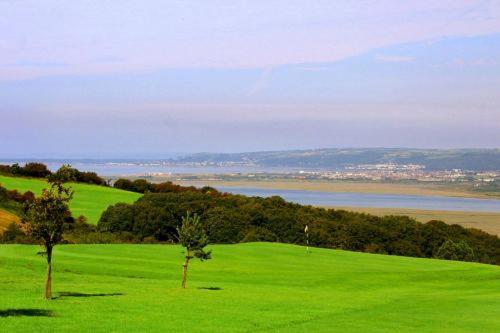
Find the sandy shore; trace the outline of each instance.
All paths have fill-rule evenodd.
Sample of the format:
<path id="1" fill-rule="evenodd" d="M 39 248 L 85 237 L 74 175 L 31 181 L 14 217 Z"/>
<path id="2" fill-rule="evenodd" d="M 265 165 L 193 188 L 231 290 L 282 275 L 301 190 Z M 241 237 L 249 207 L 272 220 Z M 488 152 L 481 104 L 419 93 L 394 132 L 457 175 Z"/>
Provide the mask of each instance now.
<path id="1" fill-rule="evenodd" d="M 360 182 L 339 182 L 286 180 L 270 181 L 266 181 L 240 180 L 236 181 L 216 180 L 197 180 L 195 181 L 188 181 L 174 182 L 184 185 L 188 185 L 201 186 L 205 185 L 214 186 L 253 187 L 271 189 L 294 190 L 304 190 L 326 192 L 336 192 L 367 193 L 413 195 L 440 196 L 478 198 L 500 199 L 500 195 L 496 196 L 490 194 L 468 191 L 466 189 L 449 185 L 421 184 L 403 184 Z"/>

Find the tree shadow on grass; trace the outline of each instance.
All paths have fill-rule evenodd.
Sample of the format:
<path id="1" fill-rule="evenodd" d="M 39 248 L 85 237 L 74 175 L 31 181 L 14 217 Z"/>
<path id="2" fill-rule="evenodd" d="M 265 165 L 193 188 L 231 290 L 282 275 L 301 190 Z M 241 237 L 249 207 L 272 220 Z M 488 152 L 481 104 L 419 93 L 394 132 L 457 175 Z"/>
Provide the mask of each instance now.
<path id="1" fill-rule="evenodd" d="M 53 311 L 49 310 L 39 309 L 7 309 L 5 310 L 0 310 L 0 317 L 19 317 L 23 316 L 32 317 L 50 317 L 54 316 Z"/>
<path id="2" fill-rule="evenodd" d="M 215 291 L 222 290 L 222 288 L 218 287 L 199 287 L 196 289 L 208 290 Z"/>
<path id="3" fill-rule="evenodd" d="M 59 292 L 57 297 L 53 298 L 55 299 L 63 297 L 97 297 L 114 296 L 118 296 L 125 295 L 122 293 L 88 293 L 70 292 Z"/>

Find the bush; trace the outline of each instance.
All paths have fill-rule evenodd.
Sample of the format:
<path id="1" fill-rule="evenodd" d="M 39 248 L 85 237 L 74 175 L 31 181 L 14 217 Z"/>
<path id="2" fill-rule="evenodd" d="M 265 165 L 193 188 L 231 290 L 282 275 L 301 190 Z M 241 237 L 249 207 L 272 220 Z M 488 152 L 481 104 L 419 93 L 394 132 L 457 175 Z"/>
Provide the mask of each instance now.
<path id="1" fill-rule="evenodd" d="M 8 190 L 6 191 L 7 195 L 7 199 L 20 203 L 24 203 L 32 201 L 36 198 L 33 192 L 29 191 L 25 192 L 26 193 L 21 193 L 16 190 Z"/>
<path id="2" fill-rule="evenodd" d="M 5 188 L 0 185 L 0 203 L 6 202 L 8 199 L 8 192 Z"/>
<path id="3" fill-rule="evenodd" d="M 26 235 L 21 229 L 17 223 L 13 222 L 14 223 L 9 224 L 7 228 L 3 233 L 4 234 L 0 234 L 0 243 L 9 244 L 14 244 L 12 243 L 21 244 L 34 244 L 35 242 Z"/>
<path id="4" fill-rule="evenodd" d="M 22 169 L 21 174 L 25 176 L 31 177 L 44 178 L 50 175 L 52 171 L 48 170 L 48 169 L 46 165 L 41 163 L 31 162 L 32 163 L 27 163 Z"/>
<path id="5" fill-rule="evenodd" d="M 48 180 L 52 182 L 63 182 L 61 183 L 70 182 L 78 182 L 91 184 L 98 185 L 107 185 L 106 181 L 102 178 L 98 176 L 95 172 L 82 172 L 77 169 L 73 168 L 69 165 L 62 165 L 56 172 L 48 177 Z"/>
<path id="6" fill-rule="evenodd" d="M 453 240 L 447 239 L 441 246 L 437 252 L 435 257 L 441 259 L 451 260 L 466 261 L 474 261 L 474 252 L 467 242 L 462 240 L 457 242 L 451 241 Z"/>
<path id="7" fill-rule="evenodd" d="M 133 186 L 132 181 L 131 181 L 127 179 L 118 179 L 118 180 L 114 182 L 113 187 L 115 188 L 124 190 L 129 191 L 134 191 L 134 187 Z"/>

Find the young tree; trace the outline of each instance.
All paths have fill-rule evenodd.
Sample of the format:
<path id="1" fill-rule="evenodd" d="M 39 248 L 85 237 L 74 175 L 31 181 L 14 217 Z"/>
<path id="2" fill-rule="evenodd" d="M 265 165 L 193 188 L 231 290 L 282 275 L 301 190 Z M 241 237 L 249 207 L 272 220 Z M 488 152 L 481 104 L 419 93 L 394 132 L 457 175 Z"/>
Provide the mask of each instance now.
<path id="1" fill-rule="evenodd" d="M 40 243 L 45 248 L 42 254 L 46 256 L 47 262 L 47 274 L 45 290 L 45 298 L 49 300 L 52 296 L 51 288 L 52 280 L 52 255 L 53 247 L 62 241 L 64 228 L 65 223 L 72 219 L 68 204 L 73 195 L 73 191 L 69 188 L 65 187 L 60 183 L 53 183 L 49 189 L 44 189 L 41 195 L 34 200 L 26 203 L 25 213 L 22 219 L 22 223 L 27 234 Z"/>
<path id="2" fill-rule="evenodd" d="M 204 248 L 209 242 L 208 238 L 200 221 L 200 217 L 196 214 L 191 216 L 189 212 L 182 219 L 182 224 L 180 228 L 177 228 L 180 243 L 186 248 L 186 254 L 183 267 L 182 288 L 185 288 L 186 284 L 187 272 L 189 261 L 195 257 L 200 259 L 201 261 L 211 259 L 211 251 L 205 252 Z"/>

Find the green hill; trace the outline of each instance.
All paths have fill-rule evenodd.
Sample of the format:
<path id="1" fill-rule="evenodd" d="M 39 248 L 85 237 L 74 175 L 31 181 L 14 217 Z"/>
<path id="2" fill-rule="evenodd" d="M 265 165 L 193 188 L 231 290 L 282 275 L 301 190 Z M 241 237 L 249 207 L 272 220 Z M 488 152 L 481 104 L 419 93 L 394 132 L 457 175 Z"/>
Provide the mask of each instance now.
<path id="1" fill-rule="evenodd" d="M 181 247 L 161 245 L 69 245 L 56 247 L 54 259 L 54 287 L 56 299 L 46 302 L 42 297 L 45 269 L 44 259 L 36 255 L 39 248 L 35 246 L 0 245 L 0 332 L 285 332 L 500 332 L 500 267 L 490 265 L 367 254 L 314 248 L 309 254 L 300 246 L 263 243 L 245 244 L 212 246 L 214 259 L 206 262 L 193 261 L 188 274 L 188 290 L 180 289 L 181 266 L 183 257 Z"/>
<path id="2" fill-rule="evenodd" d="M 110 205 L 121 202 L 131 203 L 139 198 L 141 194 L 120 190 L 108 187 L 77 183 L 73 183 L 69 185 L 75 190 L 74 198 L 70 204 L 70 208 L 75 218 L 81 215 L 87 216 L 89 223 L 96 224 L 99 219 L 102 212 Z M 37 194 L 41 193 L 42 189 L 48 186 L 46 181 L 40 179 L 0 176 L 0 184 L 10 190 L 15 189 L 24 192 L 29 190 Z"/>
<path id="3" fill-rule="evenodd" d="M 396 148 L 327 148 L 323 149 L 296 150 L 284 151 L 271 151 L 236 153 L 199 153 L 185 156 L 172 160 L 172 162 L 185 163 L 225 163 L 229 162 L 271 167 L 316 168 L 343 168 L 347 166 L 362 164 L 378 164 L 382 163 L 413 164 L 425 165 L 426 170 L 439 170 L 460 169 L 480 171 L 497 170 L 500 164 L 500 149 L 418 149 Z"/>

